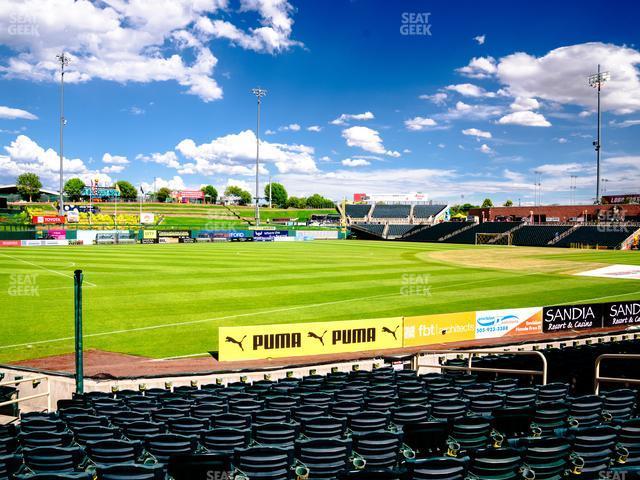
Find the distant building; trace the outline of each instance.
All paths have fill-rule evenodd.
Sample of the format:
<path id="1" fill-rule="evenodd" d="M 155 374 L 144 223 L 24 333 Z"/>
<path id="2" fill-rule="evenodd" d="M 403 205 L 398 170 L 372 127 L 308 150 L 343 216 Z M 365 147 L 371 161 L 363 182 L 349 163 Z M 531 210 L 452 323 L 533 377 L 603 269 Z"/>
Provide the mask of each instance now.
<path id="1" fill-rule="evenodd" d="M 17 202 L 23 200 L 21 196 L 18 192 L 16 183 L 11 185 L 4 185 L 0 186 L 0 197 L 6 198 L 8 202 Z M 59 195 L 57 191 L 55 191 L 44 189 L 40 189 L 39 195 L 33 195 L 33 201 L 43 201 L 48 202 L 57 200 Z"/>
<path id="2" fill-rule="evenodd" d="M 390 204 L 399 203 L 428 203 L 429 201 L 427 195 L 421 192 L 412 192 L 405 194 L 373 194 L 369 195 L 365 193 L 355 193 L 353 197 L 356 203 L 364 202 L 373 203 L 386 203 Z"/>

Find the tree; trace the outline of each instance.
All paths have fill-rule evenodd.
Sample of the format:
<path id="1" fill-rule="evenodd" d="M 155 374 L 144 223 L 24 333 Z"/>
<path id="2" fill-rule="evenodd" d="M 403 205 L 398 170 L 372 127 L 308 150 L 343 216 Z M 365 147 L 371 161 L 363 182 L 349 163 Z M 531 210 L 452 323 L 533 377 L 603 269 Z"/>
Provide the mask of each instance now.
<path id="1" fill-rule="evenodd" d="M 301 209 L 305 208 L 307 203 L 307 199 L 303 197 L 298 197 L 292 196 L 288 198 L 286 206 L 288 208 L 292 208 Z"/>
<path id="2" fill-rule="evenodd" d="M 306 205 L 309 208 L 331 208 L 335 206 L 333 201 L 322 196 L 318 194 L 314 194 L 307 198 Z"/>
<path id="3" fill-rule="evenodd" d="M 505 207 L 509 207 L 513 206 L 513 201 L 509 199 L 505 201 L 504 204 Z"/>
<path id="4" fill-rule="evenodd" d="M 120 189 L 120 198 L 123 200 L 134 200 L 137 198 L 138 194 L 137 190 L 129 181 L 120 181 L 116 182 Z"/>
<path id="5" fill-rule="evenodd" d="M 480 208 L 489 208 L 493 207 L 493 203 L 492 203 L 491 199 L 487 198 L 486 197 L 482 204 L 482 207 Z"/>
<path id="6" fill-rule="evenodd" d="M 206 197 L 209 197 L 209 202 L 211 203 L 215 203 L 217 202 L 218 194 L 217 190 L 211 185 L 209 185 L 202 187 L 201 190 L 205 195 L 205 203 L 207 199 Z"/>
<path id="7" fill-rule="evenodd" d="M 169 198 L 171 195 L 171 191 L 170 189 L 166 187 L 161 187 L 156 193 L 156 200 L 159 202 L 164 203 L 168 197 Z"/>
<path id="8" fill-rule="evenodd" d="M 82 192 L 86 184 L 79 178 L 71 178 L 66 182 L 64 186 L 63 191 L 70 200 L 75 202 L 80 200 L 82 197 Z"/>
<path id="9" fill-rule="evenodd" d="M 24 198 L 28 198 L 29 202 L 31 202 L 34 195 L 39 197 L 40 189 L 42 188 L 42 184 L 37 174 L 33 173 L 25 173 L 18 176 L 16 183 L 17 189 L 20 194 Z"/>
<path id="10" fill-rule="evenodd" d="M 271 184 L 265 184 L 264 195 L 268 202 L 269 200 L 270 192 L 272 197 L 271 203 L 281 208 L 285 208 L 287 205 L 288 194 L 284 186 L 280 183 L 276 183 L 272 182 Z"/>
<path id="11" fill-rule="evenodd" d="M 236 196 L 240 198 L 240 205 L 246 205 L 251 204 L 252 200 L 252 195 L 247 191 L 242 189 L 241 187 L 231 185 L 226 188 L 224 192 L 226 196 Z"/>

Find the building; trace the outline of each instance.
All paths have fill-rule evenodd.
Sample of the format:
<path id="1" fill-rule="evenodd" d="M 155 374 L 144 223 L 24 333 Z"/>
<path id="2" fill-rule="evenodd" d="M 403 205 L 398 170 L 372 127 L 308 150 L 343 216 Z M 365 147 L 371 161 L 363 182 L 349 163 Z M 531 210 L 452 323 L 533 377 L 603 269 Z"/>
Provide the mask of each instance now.
<path id="1" fill-rule="evenodd" d="M 407 194 L 373 194 L 369 195 L 365 193 L 354 193 L 353 198 L 356 203 L 364 202 L 371 203 L 385 203 L 389 204 L 400 203 L 428 203 L 428 196 L 421 192 L 411 192 Z"/>
<path id="2" fill-rule="evenodd" d="M 612 221 L 631 221 L 636 222 L 640 221 L 640 204 L 620 204 L 616 205 L 577 205 L 573 206 L 563 205 L 523 206 L 475 208 L 470 209 L 469 215 L 477 216 L 481 222 L 486 221 L 518 221 L 523 220 L 535 223 L 558 223 Z"/>
<path id="3" fill-rule="evenodd" d="M 19 193 L 16 184 L 10 185 L 4 185 L 0 186 L 0 197 L 6 198 L 8 202 L 16 202 L 23 201 L 23 199 Z M 36 202 L 39 201 L 46 201 L 44 202 L 56 201 L 58 198 L 59 192 L 40 188 L 39 195 L 33 195 L 32 201 Z"/>

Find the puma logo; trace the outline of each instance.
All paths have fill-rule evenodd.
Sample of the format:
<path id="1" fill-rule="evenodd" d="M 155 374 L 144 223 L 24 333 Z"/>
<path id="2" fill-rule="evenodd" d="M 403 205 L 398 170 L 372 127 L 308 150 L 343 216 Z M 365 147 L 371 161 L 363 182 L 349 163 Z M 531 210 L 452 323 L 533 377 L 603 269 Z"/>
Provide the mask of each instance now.
<path id="1" fill-rule="evenodd" d="M 397 338 L 396 334 L 399 328 L 399 325 L 397 325 L 393 331 L 386 327 L 383 327 L 382 330 L 383 332 L 391 334 L 396 341 L 397 339 Z"/>
<path id="2" fill-rule="evenodd" d="M 226 342 L 235 344 L 239 346 L 242 351 L 244 351 L 243 345 L 242 344 L 246 338 L 246 336 L 247 335 L 243 336 L 241 340 L 239 341 L 230 336 L 227 336 L 225 340 L 226 340 Z"/>
<path id="3" fill-rule="evenodd" d="M 324 346 L 324 342 L 323 338 L 327 331 L 325 330 L 321 336 L 319 336 L 313 332 L 308 332 L 307 336 L 311 338 L 314 338 L 320 341 L 323 346 Z"/>

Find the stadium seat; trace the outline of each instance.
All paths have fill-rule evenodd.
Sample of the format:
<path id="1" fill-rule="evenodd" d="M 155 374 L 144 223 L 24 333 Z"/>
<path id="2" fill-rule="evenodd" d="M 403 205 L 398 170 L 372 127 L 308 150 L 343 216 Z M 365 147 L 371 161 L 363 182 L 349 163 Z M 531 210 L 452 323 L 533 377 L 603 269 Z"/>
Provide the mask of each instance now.
<path id="1" fill-rule="evenodd" d="M 247 475 L 249 479 L 256 478 L 263 480 L 289 480 L 292 475 L 292 471 L 296 466 L 293 447 L 284 448 L 259 446 L 242 449 L 237 449 L 234 454 L 234 459 L 233 463 L 239 470 Z"/>
<path id="2" fill-rule="evenodd" d="M 222 454 L 231 454 L 236 448 L 247 448 L 251 442 L 251 430 L 247 428 L 245 429 L 221 428 L 215 428 L 202 433 L 200 439 L 201 444 L 211 453 Z"/>
<path id="3" fill-rule="evenodd" d="M 116 427 L 96 426 L 86 426 L 74 430 L 74 435 L 76 442 L 82 445 L 90 441 L 108 440 L 120 438 L 120 432 Z"/>
<path id="4" fill-rule="evenodd" d="M 209 421 L 205 419 L 201 419 L 188 417 L 183 417 L 179 418 L 173 418 L 168 421 L 168 432 L 183 435 L 194 435 L 199 437 L 202 432 L 206 431 L 209 427 Z"/>
<path id="5" fill-rule="evenodd" d="M 347 425 L 350 431 L 356 434 L 386 429 L 389 425 L 390 419 L 390 415 L 388 412 L 370 411 L 363 411 L 348 416 L 347 421 Z"/>
<path id="6" fill-rule="evenodd" d="M 585 475 L 598 475 L 607 469 L 612 461 L 616 460 L 616 445 L 618 437 L 618 433 L 616 429 L 610 426 L 595 426 L 570 429 L 567 434 L 573 446 L 573 452 L 584 460 L 584 467 L 581 472 Z"/>
<path id="7" fill-rule="evenodd" d="M 289 423 L 291 420 L 291 413 L 285 410 L 269 409 L 266 408 L 252 413 L 252 424 L 278 423 L 276 422 L 285 423 Z"/>
<path id="8" fill-rule="evenodd" d="M 135 440 L 143 440 L 148 436 L 161 433 L 165 431 L 165 426 L 160 423 L 145 421 L 136 421 L 122 426 L 125 436 L 130 439 Z"/>
<path id="9" fill-rule="evenodd" d="M 61 447 L 66 447 L 71 446 L 73 439 L 73 434 L 67 431 L 59 432 L 36 431 L 21 433 L 18 437 L 22 446 L 26 448 L 32 448 L 44 446 Z M 4 450 L 0 445 L 0 453 L 10 453 Z M 0 438 L 0 443 L 4 440 Z"/>
<path id="10" fill-rule="evenodd" d="M 534 408 L 528 407 L 506 407 L 493 410 L 494 424 L 495 429 L 502 435 L 507 438 L 513 438 L 527 436 L 533 434 L 533 424 L 536 412 Z"/>
<path id="11" fill-rule="evenodd" d="M 412 423 L 403 426 L 404 442 L 416 453 L 417 457 L 422 458 L 432 456 L 439 456 L 447 452 L 448 446 L 448 441 L 451 430 L 450 424 L 446 421 L 428 421 L 430 422 Z"/>
<path id="12" fill-rule="evenodd" d="M 163 423 L 168 423 L 170 419 L 175 419 L 184 417 L 188 416 L 189 410 L 187 409 L 170 408 L 161 408 L 157 410 L 153 411 L 151 415 L 154 422 Z"/>
<path id="13" fill-rule="evenodd" d="M 210 419 L 215 416 L 225 413 L 227 413 L 227 405 L 208 403 L 199 403 L 191 407 L 190 412 L 190 416 L 195 418 L 206 419 Z"/>
<path id="14" fill-rule="evenodd" d="M 391 420 L 396 425 L 405 425 L 407 424 L 424 422 L 428 420 L 430 413 L 430 406 L 423 404 L 409 404 L 398 407 L 391 408 Z"/>
<path id="15" fill-rule="evenodd" d="M 372 431 L 374 432 L 361 433 L 352 435 L 353 445 L 353 449 L 365 459 L 369 469 L 380 469 L 396 467 L 400 457 L 400 453 L 402 449 L 402 440 L 403 436 L 401 432 L 381 431 Z"/>
<path id="16" fill-rule="evenodd" d="M 543 480 L 549 480 L 562 478 L 566 470 L 569 466 L 572 445 L 566 438 L 550 437 L 535 438 L 528 439 L 525 446 L 524 460 L 529 467 L 535 472 L 536 479 Z"/>
<path id="17" fill-rule="evenodd" d="M 60 472 L 58 473 L 45 473 L 23 474 L 17 474 L 12 478 L 15 480 L 94 480 L 94 475 L 90 472 Z"/>
<path id="18" fill-rule="evenodd" d="M 195 452 L 198 446 L 197 438 L 174 434 L 157 434 L 144 438 L 145 449 L 155 457 L 159 463 L 166 463 L 171 455 L 184 454 L 191 454 Z"/>
<path id="19" fill-rule="evenodd" d="M 241 400 L 230 399 L 229 404 L 229 412 L 233 414 L 251 414 L 258 411 L 262 410 L 264 407 L 264 401 L 251 400 L 247 399 Z"/>
<path id="20" fill-rule="evenodd" d="M 470 412 L 480 415 L 490 415 L 495 410 L 502 407 L 505 402 L 505 395 L 493 393 L 486 393 L 488 394 L 478 395 L 470 400 L 469 409 Z"/>
<path id="21" fill-rule="evenodd" d="M 309 438 L 341 438 L 345 435 L 346 429 L 346 419 L 339 419 L 331 417 L 315 417 L 301 422 L 301 430 L 302 434 Z"/>
<path id="22" fill-rule="evenodd" d="M 520 478 L 519 471 L 522 460 L 520 452 L 512 448 L 487 448 L 475 452 L 470 463 L 469 472 L 484 480 L 507 480 Z"/>
<path id="23" fill-rule="evenodd" d="M 338 401 L 330 405 L 329 412 L 330 416 L 337 418 L 345 418 L 351 415 L 361 412 L 365 406 L 362 402 L 352 401 L 347 401 Z"/>
<path id="24" fill-rule="evenodd" d="M 452 439 L 459 444 L 461 449 L 465 451 L 475 450 L 489 446 L 490 441 L 490 436 L 492 428 L 492 418 L 484 416 L 469 416 L 456 419 L 453 425 L 451 435 Z"/>
<path id="25" fill-rule="evenodd" d="M 136 441 L 117 439 L 105 440 L 87 442 L 84 448 L 87 455 L 95 464 L 102 465 L 107 465 L 125 463 L 132 463 L 140 459 L 143 453 L 143 447 L 141 441 Z"/>
<path id="26" fill-rule="evenodd" d="M 0 436 L 0 456 L 10 455 L 14 453 L 18 447 L 18 441 L 15 436 Z M 41 433 L 40 431 L 36 433 Z M 21 435 L 25 435 L 24 433 Z"/>
<path id="27" fill-rule="evenodd" d="M 466 415 L 468 407 L 467 402 L 460 400 L 443 400 L 432 402 L 432 417 L 438 420 L 442 419 L 445 420 L 458 418 Z"/>
<path id="28" fill-rule="evenodd" d="M 177 455 L 170 457 L 167 469 L 170 478 L 174 480 L 202 480 L 229 479 L 236 473 L 232 467 L 230 455 L 201 454 L 195 455 Z"/>
<path id="29" fill-rule="evenodd" d="M 323 407 L 315 405 L 302 405 L 304 406 L 295 407 L 292 411 L 292 416 L 295 421 L 301 422 L 326 415 L 329 407 Z"/>
<path id="30" fill-rule="evenodd" d="M 77 471 L 85 458 L 83 451 L 78 447 L 36 447 L 23 450 L 23 456 L 25 465 L 32 471 L 36 473 L 50 472 L 48 473 L 70 472 Z"/>
<path id="31" fill-rule="evenodd" d="M 120 464 L 104 466 L 97 466 L 96 472 L 98 480 L 166 480 L 166 473 L 165 466 L 160 464 L 150 465 L 146 465 L 126 463 L 127 464 Z"/>
<path id="32" fill-rule="evenodd" d="M 66 430 L 66 424 L 62 420 L 48 419 L 35 418 L 33 419 L 25 420 L 20 422 L 20 428 L 21 432 L 45 431 L 46 432 L 61 432 Z"/>
<path id="33" fill-rule="evenodd" d="M 66 424 L 71 430 L 75 430 L 86 427 L 93 427 L 108 426 L 108 418 L 97 415 L 76 415 L 70 417 L 66 419 Z"/>
<path id="34" fill-rule="evenodd" d="M 252 421 L 251 415 L 244 415 L 232 413 L 218 415 L 212 418 L 212 427 L 217 428 L 232 428 L 241 429 L 250 428 Z"/>
<path id="35" fill-rule="evenodd" d="M 150 421 L 150 415 L 144 413 L 138 412 L 129 411 L 125 411 L 115 415 L 110 418 L 111 423 L 117 427 L 122 428 L 126 425 L 133 422 L 144 421 Z"/>
<path id="36" fill-rule="evenodd" d="M 253 438 L 258 444 L 267 445 L 286 445 L 288 446 L 293 444 L 298 436 L 300 427 L 297 423 L 265 423 L 263 424 L 258 424 L 253 426 Z"/>
<path id="37" fill-rule="evenodd" d="M 570 404 L 570 411 L 569 411 L 571 419 L 577 422 L 577 426 L 584 427 L 597 425 L 601 419 L 604 399 L 596 395 L 585 395 L 580 397 L 569 398 Z"/>
<path id="38" fill-rule="evenodd" d="M 265 405 L 267 409 L 274 409 L 290 411 L 295 407 L 299 406 L 299 398 L 289 396 L 281 395 L 271 397 L 267 397 L 265 400 Z"/>
<path id="39" fill-rule="evenodd" d="M 536 427 L 540 428 L 543 434 L 552 434 L 557 429 L 561 429 L 567 426 L 569 411 L 569 404 L 563 401 L 550 401 L 539 403 L 536 407 L 536 412 L 534 418 L 534 423 Z"/>
<path id="40" fill-rule="evenodd" d="M 21 455 L 9 454 L 4 455 L 0 454 L 0 479 L 7 479 L 12 478 L 12 475 L 17 472 L 23 464 Z"/>
<path id="41" fill-rule="evenodd" d="M 627 464 L 635 466 L 640 466 L 640 418 L 634 418 L 621 422 L 619 425 L 619 441 L 622 446 L 627 449 L 628 453 Z"/>
<path id="42" fill-rule="evenodd" d="M 505 406 L 510 407 L 530 407 L 534 406 L 537 398 L 538 392 L 535 388 L 519 388 L 506 392 L 506 399 Z"/>
<path id="43" fill-rule="evenodd" d="M 465 458 L 437 457 L 431 457 L 433 458 L 419 459 L 412 461 L 406 462 L 407 476 L 410 480 L 464 480 L 466 475 L 469 459 Z"/>
<path id="44" fill-rule="evenodd" d="M 364 465 L 362 460 L 358 459 L 352 460 L 352 443 L 351 439 L 316 439 L 297 441 L 295 447 L 296 457 L 309 468 L 309 480 L 328 480 L 332 479 L 354 467 L 351 464 L 354 460 L 361 469 Z"/>

